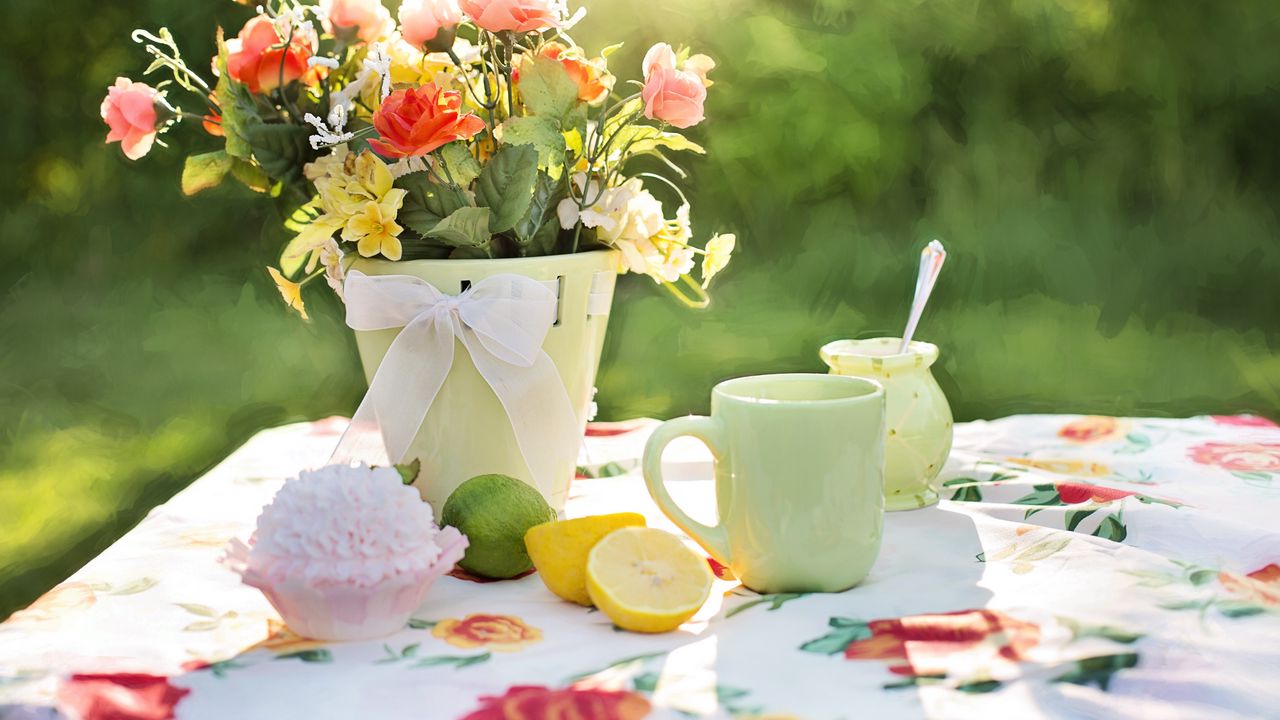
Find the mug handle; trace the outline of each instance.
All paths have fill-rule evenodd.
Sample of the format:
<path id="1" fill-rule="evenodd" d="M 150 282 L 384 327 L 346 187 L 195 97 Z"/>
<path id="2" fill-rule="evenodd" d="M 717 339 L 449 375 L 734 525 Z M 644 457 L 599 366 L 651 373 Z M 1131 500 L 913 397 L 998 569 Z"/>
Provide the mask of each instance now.
<path id="1" fill-rule="evenodd" d="M 700 545 L 715 559 L 725 565 L 729 565 L 729 553 L 727 533 L 722 523 L 715 526 L 709 526 L 695 520 L 685 513 L 674 501 L 666 488 L 662 473 L 662 455 L 667 445 L 673 440 L 682 436 L 692 436 L 702 441 L 711 451 L 717 464 L 722 456 L 723 436 L 720 424 L 713 418 L 698 416 L 687 416 L 663 422 L 652 434 L 646 444 L 643 455 L 643 476 L 650 495 L 659 508 L 681 529 Z"/>

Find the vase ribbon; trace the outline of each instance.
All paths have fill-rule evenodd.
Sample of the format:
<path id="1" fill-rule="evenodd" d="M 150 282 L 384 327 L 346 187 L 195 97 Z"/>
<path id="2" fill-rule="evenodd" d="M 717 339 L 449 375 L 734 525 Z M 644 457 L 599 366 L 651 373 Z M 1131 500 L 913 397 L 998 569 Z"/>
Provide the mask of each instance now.
<path id="1" fill-rule="evenodd" d="M 330 462 L 402 462 L 454 363 L 455 339 L 463 345 L 475 366 L 503 406 L 535 486 L 547 496 L 553 490 L 557 464 L 576 456 L 580 440 L 576 415 L 556 366 L 541 346 L 556 317 L 558 296 L 543 283 L 517 274 L 497 274 L 479 281 L 457 296 L 448 296 L 421 278 L 399 275 L 369 276 L 357 271 L 348 272 L 344 288 L 347 311 L 346 324 L 356 331 L 372 331 L 403 328 L 388 349 Z"/>

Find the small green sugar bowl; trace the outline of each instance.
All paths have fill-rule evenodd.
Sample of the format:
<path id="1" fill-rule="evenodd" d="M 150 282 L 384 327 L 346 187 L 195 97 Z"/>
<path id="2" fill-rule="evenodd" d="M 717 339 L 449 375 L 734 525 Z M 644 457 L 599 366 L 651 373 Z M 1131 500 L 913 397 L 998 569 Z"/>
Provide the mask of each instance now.
<path id="1" fill-rule="evenodd" d="M 952 444 L 953 422 L 948 401 L 929 369 L 939 356 L 938 347 L 926 342 L 912 341 L 905 352 L 899 352 L 901 338 L 884 337 L 858 340 L 838 340 L 822 346 L 820 355 L 832 374 L 869 378 L 879 382 L 885 387 L 887 436 L 885 447 L 885 510 L 890 511 L 915 509 L 932 505 L 938 501 L 938 492 L 933 483 L 946 461 Z"/>

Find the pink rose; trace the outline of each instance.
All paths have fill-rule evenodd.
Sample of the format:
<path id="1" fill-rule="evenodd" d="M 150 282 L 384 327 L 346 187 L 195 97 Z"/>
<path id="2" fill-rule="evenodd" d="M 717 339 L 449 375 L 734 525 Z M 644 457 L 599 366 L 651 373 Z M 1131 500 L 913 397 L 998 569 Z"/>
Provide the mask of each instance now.
<path id="1" fill-rule="evenodd" d="M 659 43 L 650 48 L 643 61 L 645 83 L 642 93 L 646 117 L 664 121 L 678 128 L 688 128 L 704 120 L 704 104 L 706 96 L 706 87 L 712 83 L 705 75 L 714 67 L 714 62 L 705 55 L 695 55 L 678 67 L 676 54 L 667 43 Z"/>
<path id="2" fill-rule="evenodd" d="M 461 11 L 456 0 L 404 0 L 397 11 L 403 39 L 414 46 L 421 47 L 436 37 L 440 30 L 453 27 L 461 21 Z"/>
<path id="3" fill-rule="evenodd" d="M 149 152 L 156 136 L 158 123 L 156 107 L 157 90 L 143 83 L 136 83 L 124 77 L 118 77 L 102 102 L 100 110 L 101 116 L 110 129 L 105 142 L 120 142 L 125 155 L 132 160 L 138 160 Z"/>
<path id="4" fill-rule="evenodd" d="M 326 30 L 335 36 L 354 36 L 364 42 L 372 42 L 390 35 L 396 25 L 380 0 L 320 0 L 320 7 L 325 19 L 324 24 Z"/>
<path id="5" fill-rule="evenodd" d="M 560 18 L 555 0 L 459 0 L 460 7 L 473 21 L 478 27 L 491 32 L 510 31 L 521 32 L 542 31 L 559 25 Z"/>

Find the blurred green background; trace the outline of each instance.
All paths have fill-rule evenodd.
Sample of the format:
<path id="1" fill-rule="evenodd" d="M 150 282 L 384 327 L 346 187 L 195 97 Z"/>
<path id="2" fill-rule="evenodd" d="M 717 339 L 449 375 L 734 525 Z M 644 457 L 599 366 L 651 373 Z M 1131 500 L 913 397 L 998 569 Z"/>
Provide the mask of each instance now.
<path id="1" fill-rule="evenodd" d="M 737 231 L 740 249 L 707 312 L 687 312 L 642 277 L 622 281 L 599 383 L 601 417 L 665 416 L 704 409 L 709 385 L 726 376 L 763 371 L 822 369 L 815 350 L 826 340 L 897 333 L 904 320 L 920 246 L 938 236 L 951 255 L 919 334 L 943 348 L 937 373 L 960 420 L 1041 411 L 1180 416 L 1253 410 L 1274 417 L 1280 404 L 1280 52 L 1280 5 L 1273 0 L 1196 3 L 1102 0 L 594 0 L 574 36 L 592 52 L 620 38 L 628 44 L 610 63 L 622 78 L 636 77 L 644 50 L 658 39 L 692 46 L 718 60 L 705 124 L 692 131 L 710 156 L 685 159 L 696 232 Z M 214 148 L 213 140 L 185 127 L 136 165 L 104 145 L 97 105 L 117 74 L 138 78 L 147 61 L 128 35 L 135 26 L 169 25 L 191 59 L 211 56 L 215 22 L 237 30 L 251 11 L 231 3 L 176 0 L 9 0 L 0 7 L 5 36 L 0 88 L 5 100 L 0 346 L 0 618 L 88 561 L 138 519 L 262 427 L 352 411 L 363 389 L 353 345 L 324 292 L 308 296 L 313 322 L 303 323 L 283 307 L 264 272 L 286 238 L 271 207 L 244 189 L 225 187 L 189 200 L 177 188 L 184 154 Z"/>

